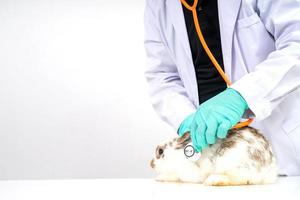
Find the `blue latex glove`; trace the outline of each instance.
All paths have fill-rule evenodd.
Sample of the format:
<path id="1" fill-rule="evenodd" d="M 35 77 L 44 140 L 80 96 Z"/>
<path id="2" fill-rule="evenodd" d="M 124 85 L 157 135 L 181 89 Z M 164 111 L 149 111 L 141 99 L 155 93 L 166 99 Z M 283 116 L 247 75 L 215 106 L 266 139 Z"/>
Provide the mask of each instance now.
<path id="1" fill-rule="evenodd" d="M 235 90 L 231 88 L 227 88 L 226 90 L 220 93 L 214 97 L 201 104 L 197 110 L 190 125 L 190 131 L 192 142 L 194 147 L 197 152 L 201 151 L 204 148 L 208 147 L 208 144 L 214 144 L 216 141 L 216 137 L 221 138 L 225 138 L 229 129 L 231 128 L 239 122 L 248 106 L 246 102 L 240 94 Z"/>
<path id="2" fill-rule="evenodd" d="M 181 123 L 179 128 L 178 131 L 178 135 L 181 137 L 184 133 L 192 131 L 191 130 L 191 125 L 193 121 L 195 114 L 194 112 L 193 114 L 192 114 L 185 118 L 183 122 Z"/>

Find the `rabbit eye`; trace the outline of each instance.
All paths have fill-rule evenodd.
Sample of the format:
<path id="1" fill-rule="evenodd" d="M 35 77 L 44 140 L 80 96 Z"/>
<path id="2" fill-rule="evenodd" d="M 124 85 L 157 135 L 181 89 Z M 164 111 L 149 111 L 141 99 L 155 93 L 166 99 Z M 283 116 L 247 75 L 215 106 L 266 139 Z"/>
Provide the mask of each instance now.
<path id="1" fill-rule="evenodd" d="M 161 155 L 163 154 L 164 150 L 161 148 L 158 149 L 158 154 Z"/>
<path id="2" fill-rule="evenodd" d="M 157 146 L 156 151 L 156 158 L 158 159 L 162 157 L 163 159 L 164 155 L 164 151 L 166 147 L 166 145 L 162 146 Z"/>

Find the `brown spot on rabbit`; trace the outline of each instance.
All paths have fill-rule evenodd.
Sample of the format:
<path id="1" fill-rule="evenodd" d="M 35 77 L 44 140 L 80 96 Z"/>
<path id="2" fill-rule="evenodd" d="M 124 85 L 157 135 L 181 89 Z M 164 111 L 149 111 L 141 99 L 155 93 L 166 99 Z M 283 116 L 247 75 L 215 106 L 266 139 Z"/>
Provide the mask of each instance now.
<path id="1" fill-rule="evenodd" d="M 259 165 L 257 166 L 264 166 L 266 163 L 267 162 L 265 156 L 264 157 L 265 153 L 260 150 L 256 149 L 248 148 L 248 154 L 251 159 L 255 161 L 257 161 L 255 162 Z"/>
<path id="2" fill-rule="evenodd" d="M 154 159 L 151 159 L 150 164 L 151 168 L 155 169 L 153 168 L 155 168 Z"/>
<path id="3" fill-rule="evenodd" d="M 259 130 L 252 127 L 247 126 L 247 127 L 240 128 L 241 131 L 246 129 L 251 132 L 254 136 L 261 139 L 262 141 L 263 139 L 262 144 L 264 145 L 265 149 L 269 149 L 270 147 L 270 146 L 267 140 L 262 133 L 259 132 Z"/>
<path id="4" fill-rule="evenodd" d="M 183 148 L 191 141 L 190 134 L 189 132 L 185 132 L 187 133 L 183 133 L 185 134 L 180 137 L 178 139 L 177 137 L 175 149 L 178 149 Z"/>
<path id="5" fill-rule="evenodd" d="M 216 154 L 217 152 L 218 156 L 222 156 L 226 150 L 231 148 L 236 144 L 235 140 L 229 139 L 228 139 L 222 143 L 221 144 L 219 148 L 218 147 Z"/>

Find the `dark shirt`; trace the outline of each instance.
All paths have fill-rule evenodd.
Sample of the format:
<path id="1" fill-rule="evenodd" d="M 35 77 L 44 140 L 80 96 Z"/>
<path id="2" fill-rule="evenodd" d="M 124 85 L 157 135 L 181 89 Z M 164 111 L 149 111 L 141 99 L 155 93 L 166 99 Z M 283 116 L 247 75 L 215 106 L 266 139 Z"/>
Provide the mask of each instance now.
<path id="1" fill-rule="evenodd" d="M 192 54 L 193 61 L 196 75 L 198 90 L 199 102 L 200 104 L 205 101 L 216 95 L 226 89 L 226 84 L 207 55 L 201 44 L 196 31 L 194 24 L 192 13 L 191 11 L 187 9 L 182 5 L 183 7 L 184 14 L 187 31 Z M 217 0 L 199 0 L 197 8 L 198 16 L 199 21 L 202 32 L 208 46 L 212 52 L 214 56 L 222 68 L 224 70 L 223 63 L 220 34 L 218 14 Z M 194 1 L 192 0 L 187 0 L 188 5 L 192 5 Z"/>

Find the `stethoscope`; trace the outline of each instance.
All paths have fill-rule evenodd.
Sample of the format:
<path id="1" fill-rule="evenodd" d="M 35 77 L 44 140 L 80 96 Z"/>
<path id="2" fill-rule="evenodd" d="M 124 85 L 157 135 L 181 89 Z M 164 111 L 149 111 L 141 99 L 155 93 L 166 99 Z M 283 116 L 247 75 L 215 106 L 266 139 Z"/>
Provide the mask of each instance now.
<path id="1" fill-rule="evenodd" d="M 209 48 L 205 40 L 201 30 L 200 25 L 197 14 L 197 9 L 196 9 L 198 2 L 198 0 L 194 0 L 194 2 L 192 6 L 191 6 L 184 0 L 180 0 L 181 2 L 188 10 L 192 11 L 194 23 L 196 30 L 197 34 L 202 45 L 205 51 L 215 67 L 228 86 L 230 86 L 232 83 L 227 76 L 215 58 Z M 240 122 L 233 127 L 234 128 L 239 128 L 247 126 L 252 123 L 253 119 L 251 118 L 248 119 L 248 120 L 241 122 Z"/>

